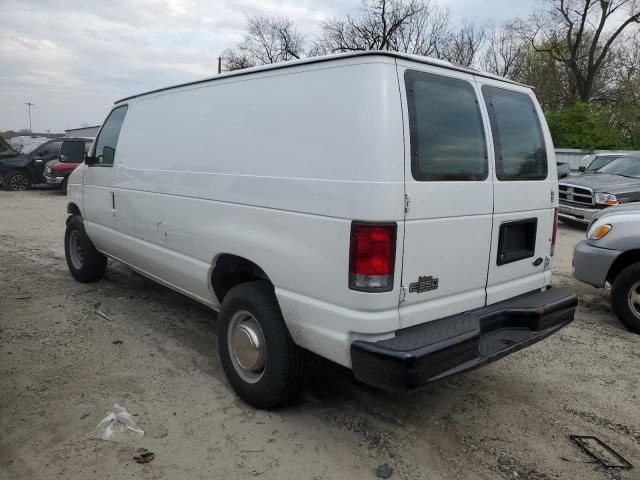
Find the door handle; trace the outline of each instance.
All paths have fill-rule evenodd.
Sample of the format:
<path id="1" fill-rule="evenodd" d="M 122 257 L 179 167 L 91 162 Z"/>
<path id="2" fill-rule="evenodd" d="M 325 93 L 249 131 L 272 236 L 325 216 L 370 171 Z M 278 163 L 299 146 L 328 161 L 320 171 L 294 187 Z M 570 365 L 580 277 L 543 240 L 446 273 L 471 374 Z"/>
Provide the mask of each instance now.
<path id="1" fill-rule="evenodd" d="M 112 190 L 111 192 L 112 209 L 113 210 L 115 211 L 115 194 Z"/>

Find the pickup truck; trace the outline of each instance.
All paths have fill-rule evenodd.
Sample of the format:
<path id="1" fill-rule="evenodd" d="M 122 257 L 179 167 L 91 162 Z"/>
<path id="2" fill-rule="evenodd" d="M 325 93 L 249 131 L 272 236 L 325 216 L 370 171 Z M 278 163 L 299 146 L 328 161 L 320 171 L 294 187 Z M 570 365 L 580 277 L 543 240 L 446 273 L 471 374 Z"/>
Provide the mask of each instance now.
<path id="1" fill-rule="evenodd" d="M 570 223 L 578 223 L 584 225 L 589 225 L 596 214 L 603 209 L 616 205 L 636 202 L 640 202 L 640 156 L 620 156 L 595 171 L 561 181 L 559 185 L 559 218 Z"/>
<path id="2" fill-rule="evenodd" d="M 578 280 L 603 289 L 607 283 L 612 286 L 611 295 L 612 308 L 619 320 L 635 333 L 640 333 L 640 203 L 609 208 L 598 213 L 593 219 L 588 229 L 587 238 L 576 246 L 573 259 L 573 273 Z"/>

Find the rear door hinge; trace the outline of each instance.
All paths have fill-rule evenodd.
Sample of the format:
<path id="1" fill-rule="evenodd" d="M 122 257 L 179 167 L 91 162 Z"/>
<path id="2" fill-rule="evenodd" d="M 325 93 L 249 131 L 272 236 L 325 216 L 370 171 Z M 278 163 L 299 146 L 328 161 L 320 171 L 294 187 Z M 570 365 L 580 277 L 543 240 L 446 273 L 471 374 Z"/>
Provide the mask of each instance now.
<path id="1" fill-rule="evenodd" d="M 410 196 L 407 194 L 405 194 L 404 197 L 404 207 L 405 213 L 408 213 L 410 210 Z"/>
<path id="2" fill-rule="evenodd" d="M 551 204 L 553 205 L 555 200 L 555 192 L 552 188 L 550 195 Z"/>
<path id="3" fill-rule="evenodd" d="M 404 286 L 401 286 L 400 291 L 400 303 L 402 303 L 406 301 L 408 293 L 409 293 L 409 288 Z"/>

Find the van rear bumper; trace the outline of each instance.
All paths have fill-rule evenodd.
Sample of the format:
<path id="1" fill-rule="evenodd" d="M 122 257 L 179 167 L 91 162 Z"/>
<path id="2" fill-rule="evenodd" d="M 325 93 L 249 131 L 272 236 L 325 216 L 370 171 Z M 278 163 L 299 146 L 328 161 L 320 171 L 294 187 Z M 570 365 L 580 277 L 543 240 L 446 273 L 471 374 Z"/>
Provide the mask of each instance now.
<path id="1" fill-rule="evenodd" d="M 387 390 L 398 391 L 409 390 L 446 377 L 484 365 L 537 342 L 554 333 L 573 321 L 577 300 L 576 295 L 559 289 L 549 289 L 543 292 L 537 291 L 486 307 L 398 331 L 394 338 L 376 342 L 356 341 L 351 344 L 352 369 L 356 378 L 365 383 Z"/>

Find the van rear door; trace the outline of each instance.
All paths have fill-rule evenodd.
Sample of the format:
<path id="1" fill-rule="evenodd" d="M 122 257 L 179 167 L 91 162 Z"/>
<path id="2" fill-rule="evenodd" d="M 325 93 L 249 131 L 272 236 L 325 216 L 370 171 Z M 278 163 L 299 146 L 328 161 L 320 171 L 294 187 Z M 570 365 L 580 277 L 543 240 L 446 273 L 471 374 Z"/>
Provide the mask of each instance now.
<path id="1" fill-rule="evenodd" d="M 527 88 L 477 77 L 489 119 L 495 160 L 494 193 L 494 215 L 487 287 L 487 305 L 491 304 L 542 288 L 548 284 L 554 219 L 554 207 L 557 203 L 557 179 L 555 155 L 543 114 L 531 90 Z"/>
<path id="2" fill-rule="evenodd" d="M 403 296 L 399 306 L 401 328 L 407 327 L 484 306 L 488 266 L 491 244 L 493 204 L 493 172 L 488 157 L 488 132 L 479 100 L 479 90 L 472 75 L 448 69 L 397 60 L 405 123 L 405 191 L 407 196 L 402 277 Z"/>

